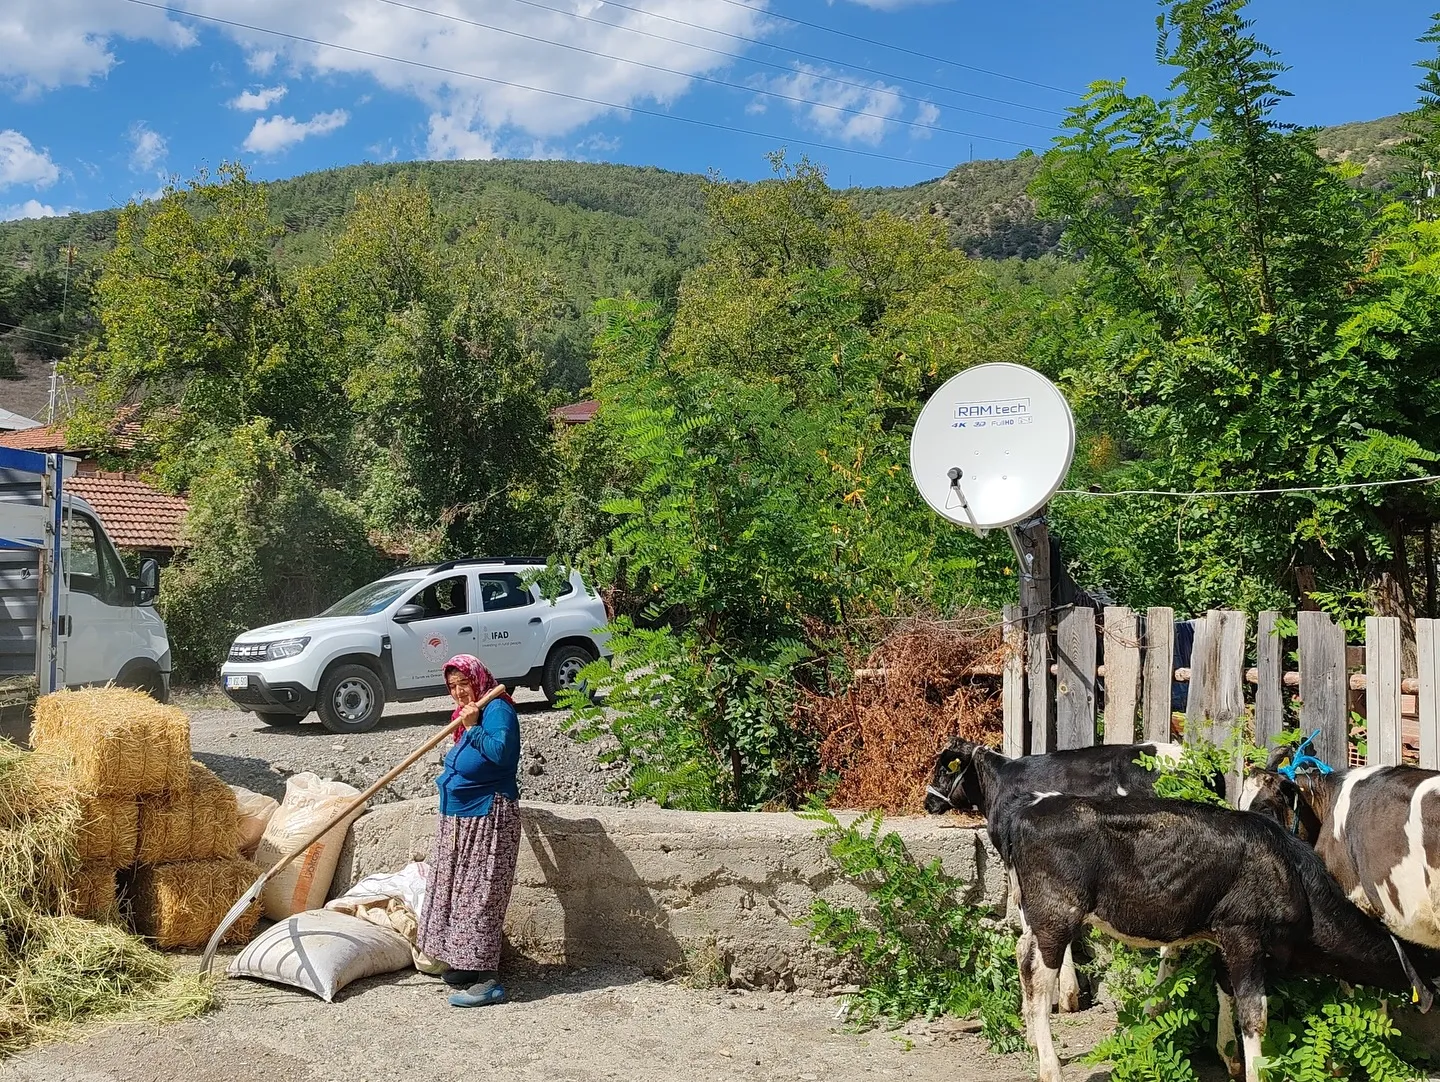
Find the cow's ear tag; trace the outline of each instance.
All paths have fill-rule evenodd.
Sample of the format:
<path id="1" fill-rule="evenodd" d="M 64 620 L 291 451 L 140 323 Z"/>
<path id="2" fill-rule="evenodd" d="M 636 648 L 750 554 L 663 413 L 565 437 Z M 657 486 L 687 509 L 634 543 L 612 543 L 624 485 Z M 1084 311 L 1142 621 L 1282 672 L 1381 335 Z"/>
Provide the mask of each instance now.
<path id="1" fill-rule="evenodd" d="M 1420 998 L 1418 989 L 1412 986 L 1412 1003 L 1418 1003 Z"/>
<path id="2" fill-rule="evenodd" d="M 953 774 L 957 773 L 960 768 L 960 759 L 955 759 L 950 762 L 947 767 L 948 773 Z"/>

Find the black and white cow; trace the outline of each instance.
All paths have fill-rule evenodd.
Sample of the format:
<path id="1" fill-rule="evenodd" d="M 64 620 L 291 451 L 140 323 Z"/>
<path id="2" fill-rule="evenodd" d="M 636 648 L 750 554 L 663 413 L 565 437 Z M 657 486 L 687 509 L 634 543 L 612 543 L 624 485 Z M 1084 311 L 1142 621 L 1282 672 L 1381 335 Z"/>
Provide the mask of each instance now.
<path id="1" fill-rule="evenodd" d="M 1258 1082 L 1261 1042 L 1267 1015 L 1266 980 L 1277 974 L 1326 976 L 1413 996 L 1425 1011 L 1433 1001 L 1427 978 L 1440 974 L 1440 952 L 1399 942 L 1381 923 L 1349 902 L 1314 851 L 1268 817 L 1217 806 L 1132 796 L 1104 801 L 1037 793 L 1004 822 L 997 847 L 1018 882 L 1022 930 L 1017 950 L 1028 1038 L 1037 1054 L 1039 1082 L 1061 1082 L 1061 1067 L 1051 1037 L 1049 1008 L 1068 946 L 1087 923 L 1134 947 L 1174 947 L 1206 941 L 1219 949 L 1221 990 L 1218 1048 L 1232 1076 Z M 1236 1046 L 1234 1024 L 1237 1006 L 1241 1040 Z"/>
<path id="2" fill-rule="evenodd" d="M 1405 766 L 1369 766 L 1325 774 L 1313 769 L 1297 771 L 1294 781 L 1276 771 L 1290 753 L 1285 748 L 1273 753 L 1267 770 L 1250 772 L 1242 785 L 1239 807 L 1268 815 L 1313 847 L 1352 902 L 1381 920 L 1397 936 L 1430 947 L 1440 948 L 1440 772 Z"/>
<path id="3" fill-rule="evenodd" d="M 953 809 L 973 809 L 985 816 L 991 841 L 999 849 L 999 836 L 1008 829 L 1009 819 L 1042 792 L 1098 799 L 1154 795 L 1155 774 L 1138 763 L 1141 755 L 1174 760 L 1180 757 L 1181 745 L 1159 742 L 1131 745 L 1106 745 L 1034 755 L 1012 759 L 976 743 L 955 739 L 936 759 L 924 806 L 934 815 Z M 1067 948 L 1057 989 L 1057 1005 L 1063 1013 L 1079 1011 L 1080 997 L 1071 948 Z M 1223 774 L 1210 779 L 1212 789 L 1224 796 Z M 1012 870 L 1011 897 L 1018 904 Z"/>

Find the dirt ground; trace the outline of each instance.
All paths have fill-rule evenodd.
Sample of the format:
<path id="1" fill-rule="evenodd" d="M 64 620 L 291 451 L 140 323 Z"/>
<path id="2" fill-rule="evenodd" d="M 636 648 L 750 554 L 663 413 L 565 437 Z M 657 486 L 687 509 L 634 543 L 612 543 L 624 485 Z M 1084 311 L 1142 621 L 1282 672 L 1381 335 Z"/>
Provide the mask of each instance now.
<path id="1" fill-rule="evenodd" d="M 86 1028 L 65 1043 L 39 1048 L 0 1066 L 0 1082 L 408 1082 L 495 1077 L 538 1082 L 780 1080 L 791 1082 L 869 1077 L 962 1082 L 1027 1082 L 1035 1076 L 1027 1055 L 994 1056 L 964 1022 L 914 1023 L 898 1031 L 852 1032 L 840 1018 L 843 1000 L 788 993 L 695 989 L 623 968 L 566 969 L 521 962 L 504 973 L 511 1003 L 467 1012 L 448 1007 L 442 983 L 409 970 L 352 984 L 331 1005 L 301 991 L 241 980 L 224 981 L 219 1009 L 200 1019 L 163 1026 L 130 1024 Z M 272 728 L 212 695 L 180 695 L 177 702 L 191 714 L 193 753 L 229 782 L 281 797 L 286 776 L 305 769 L 365 787 L 449 718 L 445 700 L 392 707 L 375 731 L 339 738 L 311 719 L 297 728 Z M 616 804 L 622 797 L 608 788 L 617 774 L 595 759 L 597 749 L 562 732 L 562 714 L 548 710 L 534 693 L 520 693 L 523 796 L 557 802 Z M 1094 1010 L 1054 1021 L 1063 1060 L 1075 1059 L 1111 1029 L 1114 1015 Z M 395 799 L 431 794 L 439 760 L 419 764 L 381 797 Z M 1105 1079 L 1106 1073 L 1072 1062 L 1066 1082 Z"/>
<path id="2" fill-rule="evenodd" d="M 836 1017 L 840 1001 L 795 995 L 691 989 L 624 969 L 562 970 L 524 967 L 507 974 L 511 1003 L 464 1012 L 448 1007 L 442 983 L 410 971 L 350 985 L 329 1005 L 306 993 L 235 979 L 223 985 L 222 1009 L 200 1019 L 165 1026 L 125 1025 L 94 1029 L 75 1041 L 27 1053 L 0 1068 L 2 1082 L 445 1082 L 491 1077 L 526 1082 L 674 1082 L 811 1082 L 865 1078 L 947 1082 L 1028 1082 L 1035 1076 L 1026 1055 L 992 1056 L 981 1040 L 953 1023 L 918 1023 L 897 1031 L 848 1032 Z M 1075 1058 L 1108 1031 L 1113 1017 L 1095 1011 L 1055 1021 L 1062 1060 Z M 1065 1071 L 1067 1082 L 1099 1082 L 1106 1073 L 1072 1062 Z"/>

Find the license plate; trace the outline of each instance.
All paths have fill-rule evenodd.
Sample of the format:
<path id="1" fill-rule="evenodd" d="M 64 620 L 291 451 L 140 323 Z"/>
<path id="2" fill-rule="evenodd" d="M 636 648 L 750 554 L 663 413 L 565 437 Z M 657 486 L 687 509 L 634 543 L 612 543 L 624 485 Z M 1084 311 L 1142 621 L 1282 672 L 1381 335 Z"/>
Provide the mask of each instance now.
<path id="1" fill-rule="evenodd" d="M 244 689 L 249 687 L 249 674 L 226 674 L 224 686 L 228 689 Z"/>

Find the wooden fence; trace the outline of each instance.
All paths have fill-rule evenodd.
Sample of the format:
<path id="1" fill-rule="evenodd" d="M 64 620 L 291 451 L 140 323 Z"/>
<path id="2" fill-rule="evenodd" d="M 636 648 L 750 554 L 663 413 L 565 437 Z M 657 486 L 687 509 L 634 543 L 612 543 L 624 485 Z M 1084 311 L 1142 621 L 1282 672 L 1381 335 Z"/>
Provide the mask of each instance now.
<path id="1" fill-rule="evenodd" d="M 1246 613 L 1215 609 L 1196 621 L 1190 666 L 1174 668 L 1174 610 L 1154 607 L 1142 614 L 1124 607 L 1071 607 L 1052 614 L 1050 635 L 1027 635 L 1018 605 L 1005 609 L 1006 660 L 1003 671 L 1004 752 L 1012 756 L 1088 746 L 1100 740 L 1113 744 L 1172 739 L 1172 682 L 1186 683 L 1185 732 L 1222 743 L 1236 724 L 1252 721 L 1255 742 L 1264 745 L 1295 720 L 1287 714 L 1287 698 L 1298 705 L 1298 724 L 1306 733 L 1319 729 L 1315 754 L 1334 766 L 1363 763 L 1393 765 L 1412 760 L 1429 769 L 1440 768 L 1440 620 L 1417 619 L 1418 673 L 1402 673 L 1401 623 L 1397 618 L 1367 618 L 1364 647 L 1347 647 L 1344 629 L 1325 612 L 1299 612 L 1295 638 L 1279 636 L 1280 613 L 1262 612 L 1253 633 L 1255 666 L 1246 666 L 1252 634 Z M 1367 754 L 1358 757 L 1350 745 L 1352 711 L 1363 716 Z M 1298 647 L 1298 667 L 1289 660 Z"/>

